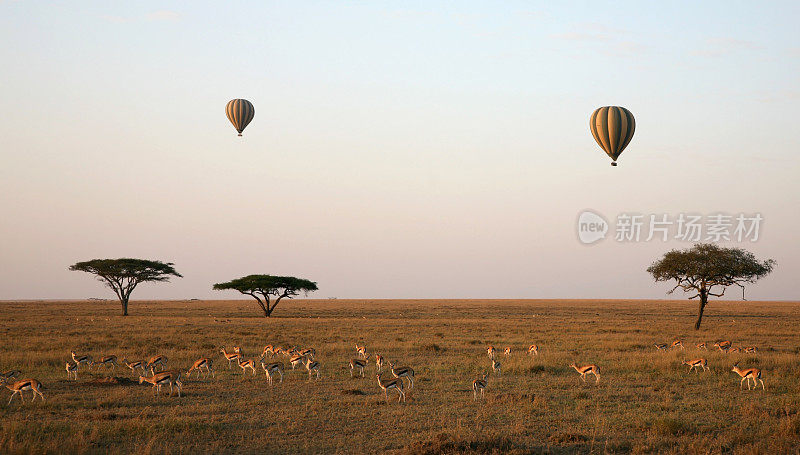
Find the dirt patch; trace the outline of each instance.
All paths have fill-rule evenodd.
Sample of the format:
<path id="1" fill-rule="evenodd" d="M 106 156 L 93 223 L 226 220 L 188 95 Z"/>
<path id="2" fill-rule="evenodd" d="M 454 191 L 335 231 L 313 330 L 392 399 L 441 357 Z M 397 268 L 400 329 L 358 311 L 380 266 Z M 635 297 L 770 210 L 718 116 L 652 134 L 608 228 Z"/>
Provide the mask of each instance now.
<path id="1" fill-rule="evenodd" d="M 342 390 L 341 394 L 344 395 L 354 395 L 363 396 L 367 394 L 363 391 L 359 389 L 345 389 L 347 390 Z"/>
<path id="2" fill-rule="evenodd" d="M 138 384 L 136 382 L 128 378 L 122 377 L 99 377 L 85 383 L 91 386 L 114 386 L 121 385 L 125 386 Z"/>

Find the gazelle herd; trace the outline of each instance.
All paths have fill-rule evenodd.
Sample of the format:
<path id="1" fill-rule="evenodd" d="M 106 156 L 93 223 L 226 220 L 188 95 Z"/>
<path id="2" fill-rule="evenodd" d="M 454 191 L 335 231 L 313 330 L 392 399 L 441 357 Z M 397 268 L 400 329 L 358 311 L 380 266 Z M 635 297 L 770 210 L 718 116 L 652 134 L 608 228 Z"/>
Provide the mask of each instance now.
<path id="1" fill-rule="evenodd" d="M 314 348 L 285 348 L 266 344 L 258 358 L 245 359 L 241 347 L 236 346 L 229 353 L 224 346 L 219 351 L 228 363 L 228 370 L 234 363 L 241 368 L 243 380 L 250 371 L 255 377 L 259 368 L 263 370 L 270 387 L 276 378 L 282 383 L 284 379 L 284 364 L 280 361 L 275 361 L 275 357 L 285 356 L 293 369 L 302 368 L 308 373 L 308 380 L 321 378 L 321 363 L 315 359 L 316 352 Z M 168 358 L 162 355 L 154 355 L 147 360 L 129 361 L 123 358 L 122 363 L 135 375 L 140 370 L 139 383 L 150 383 L 157 397 L 163 387 L 169 386 L 171 396 L 176 389 L 180 398 L 184 375 L 187 379 L 195 372 L 203 379 L 215 376 L 212 358 L 204 357 L 197 360 L 185 371 L 167 369 Z M 379 388 L 383 390 L 387 403 L 389 391 L 394 390 L 398 393 L 398 402 L 406 402 L 406 380 L 410 389 L 414 388 L 415 370 L 408 366 L 395 366 L 395 362 L 387 361 L 381 354 L 374 354 L 375 374 Z M 66 378 L 77 382 L 79 369 L 83 366 L 89 369 L 103 367 L 112 371 L 119 365 L 116 355 L 103 355 L 96 360 L 90 355 L 80 355 L 72 350 L 71 359 L 65 363 Z M 0 383 L 13 392 L 9 404 L 17 394 L 24 403 L 22 391 L 32 391 L 32 400 L 39 396 L 44 402 L 43 386 L 38 380 L 30 378 L 8 383 L 22 374 L 18 369 L 0 372 Z M 501 376 L 502 366 L 497 356 L 497 349 L 490 345 L 486 349 L 491 369 L 472 381 L 473 400 L 482 399 L 488 386 L 490 372 L 497 377 Z M 350 378 L 363 377 L 372 357 L 365 346 L 355 343 L 355 356 L 349 362 Z M 735 362 L 731 371 L 741 376 L 740 386 L 742 390 L 746 381 L 749 390 L 755 390 L 759 385 L 765 390 L 761 370 L 754 368 L 739 368 L 739 362 Z M 585 384 L 587 374 L 595 375 L 595 384 L 600 382 L 600 368 L 594 364 L 580 365 L 573 362 L 568 366 L 577 372 Z M 714 348 L 725 354 L 740 352 L 754 354 L 759 350 L 754 346 L 734 348 L 729 340 L 714 342 Z M 709 370 L 707 358 L 701 357 L 689 360 L 684 359 L 681 364 L 689 367 L 688 372 L 701 373 Z M 685 350 L 681 340 L 674 340 L 671 344 L 653 343 L 658 351 Z M 539 356 L 539 346 L 531 343 L 526 352 L 531 356 Z M 694 345 L 697 350 L 708 350 L 706 342 L 702 342 Z M 503 348 L 504 357 L 511 358 L 512 347 Z M 393 378 L 382 378 L 386 365 Z M 149 372 L 151 376 L 143 376 Z"/>

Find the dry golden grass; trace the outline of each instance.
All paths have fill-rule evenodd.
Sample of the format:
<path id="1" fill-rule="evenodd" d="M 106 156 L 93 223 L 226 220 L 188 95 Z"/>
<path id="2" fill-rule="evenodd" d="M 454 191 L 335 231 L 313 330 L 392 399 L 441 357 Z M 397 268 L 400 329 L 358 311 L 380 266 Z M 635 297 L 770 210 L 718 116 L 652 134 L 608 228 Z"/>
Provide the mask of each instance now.
<path id="1" fill-rule="evenodd" d="M 114 302 L 0 302 L 0 370 L 16 368 L 44 383 L 47 402 L 0 404 L 0 453 L 172 453 L 383 452 L 423 454 L 444 453 L 628 453 L 796 453 L 800 448 L 800 376 L 798 370 L 800 307 L 796 302 L 711 302 L 701 331 L 692 330 L 694 305 L 682 302 L 628 301 L 509 300 L 505 301 L 309 300 L 282 303 L 273 319 L 259 318 L 254 302 L 132 302 L 130 317 L 122 318 Z M 97 357 L 106 353 L 137 360 L 158 353 L 168 356 L 170 367 L 188 368 L 197 357 L 213 356 L 217 373 L 215 380 L 184 379 L 184 397 L 153 397 L 148 384 L 96 384 L 91 381 L 109 373 L 80 371 L 78 382 L 67 381 L 64 367 L 71 349 Z M 323 379 L 309 382 L 306 373 L 288 368 L 286 380 L 270 389 L 263 375 L 243 377 L 237 366 L 229 371 L 218 347 L 240 345 L 248 356 L 257 356 L 266 344 L 316 348 Z M 416 388 L 409 391 L 407 404 L 387 403 L 374 378 L 374 363 L 367 368 L 365 378 L 350 378 L 349 364 L 356 342 L 416 371 Z M 503 377 L 490 376 L 485 401 L 473 403 L 471 381 L 490 368 L 485 347 L 513 348 L 512 358 L 501 357 Z M 735 361 L 762 369 L 767 391 L 739 391 L 739 377 L 729 370 Z M 731 338 L 735 346 L 758 345 L 758 355 L 697 352 L 694 344 Z M 601 383 L 581 383 L 576 372 L 567 366 L 572 362 L 597 364 L 601 369 Z M 680 360 L 706 355 L 711 372 L 689 375 Z M 682 338 L 687 351 L 656 352 L 653 342 L 669 343 Z M 531 358 L 523 353 L 530 343 L 538 343 L 541 355 Z M 135 379 L 128 369 L 117 369 L 116 376 Z"/>

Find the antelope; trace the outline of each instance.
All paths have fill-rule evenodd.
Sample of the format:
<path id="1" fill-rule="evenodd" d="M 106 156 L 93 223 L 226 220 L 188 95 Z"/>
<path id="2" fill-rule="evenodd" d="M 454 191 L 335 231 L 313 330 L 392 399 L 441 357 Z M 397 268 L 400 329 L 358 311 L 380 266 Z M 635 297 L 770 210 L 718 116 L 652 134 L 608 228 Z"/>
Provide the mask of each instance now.
<path id="1" fill-rule="evenodd" d="M 85 364 L 89 367 L 92 363 L 92 357 L 89 355 L 83 355 L 79 356 L 73 351 L 72 350 L 71 354 L 73 361 L 78 365 Z"/>
<path id="2" fill-rule="evenodd" d="M 270 358 L 274 356 L 276 354 L 272 345 L 266 345 L 262 353 L 261 357 L 263 358 L 269 355 Z"/>
<path id="3" fill-rule="evenodd" d="M 499 377 L 501 374 L 501 364 L 499 361 L 493 360 L 492 361 L 492 372 L 497 374 Z"/>
<path id="4" fill-rule="evenodd" d="M 710 370 L 707 366 L 707 361 L 704 357 L 699 359 L 689 360 L 690 361 L 683 360 L 682 364 L 690 366 L 689 373 L 695 368 L 698 373 L 701 368 L 703 371 Z"/>
<path id="5" fill-rule="evenodd" d="M 234 353 L 235 353 L 239 355 L 240 357 L 243 356 L 243 353 L 240 347 L 239 346 L 235 346 L 233 347 Z"/>
<path id="6" fill-rule="evenodd" d="M 237 362 L 240 368 L 242 368 L 243 372 L 243 380 L 247 372 L 245 371 L 249 368 L 250 368 L 255 376 L 256 374 L 255 361 L 251 359 L 247 360 L 246 359 L 243 363 L 241 357 L 239 357 Z"/>
<path id="7" fill-rule="evenodd" d="M 753 354 L 757 353 L 758 349 L 758 348 L 754 346 L 749 346 L 751 347 L 744 347 L 743 350 L 746 353 Z"/>
<path id="8" fill-rule="evenodd" d="M 655 343 L 654 345 L 658 351 L 663 351 L 667 350 L 668 346 L 666 344 L 660 343 Z"/>
<path id="9" fill-rule="evenodd" d="M 74 374 L 74 378 L 77 382 L 77 374 L 78 366 L 76 363 L 72 362 L 66 362 L 66 367 L 65 367 L 67 374 L 68 381 Z"/>
<path id="10" fill-rule="evenodd" d="M 24 398 L 22 394 L 23 391 L 31 390 L 33 392 L 32 403 L 37 395 L 41 397 L 42 401 L 45 400 L 41 391 L 42 385 L 37 379 L 25 379 L 15 382 L 10 385 L 6 385 L 4 386 L 13 392 L 7 405 L 10 405 L 15 395 L 19 394 L 21 400 L 24 404 Z"/>
<path id="11" fill-rule="evenodd" d="M 221 347 L 221 352 L 228 362 L 229 367 L 228 368 L 229 370 L 233 361 L 237 361 L 237 364 L 240 357 L 241 356 L 237 353 L 227 353 L 224 347 L 222 349 Z"/>
<path id="12" fill-rule="evenodd" d="M 396 378 L 400 379 L 404 378 L 409 379 L 410 389 L 414 389 L 414 381 L 415 373 L 413 369 L 409 367 L 405 367 L 395 368 L 394 363 L 390 362 L 390 368 L 392 375 Z"/>
<path id="13" fill-rule="evenodd" d="M 90 363 L 90 366 L 106 366 L 110 365 L 113 372 L 117 365 L 117 357 L 114 355 L 110 355 L 108 356 L 101 357 L 98 361 Z"/>
<path id="14" fill-rule="evenodd" d="M 303 349 L 298 352 L 298 354 L 313 359 L 315 356 L 315 349 L 313 348 L 306 348 L 308 349 Z"/>
<path id="15" fill-rule="evenodd" d="M 765 389 L 764 382 L 761 377 L 761 370 L 756 368 L 742 369 L 738 368 L 738 362 L 733 365 L 733 371 L 743 378 L 740 382 L 740 389 L 743 388 L 743 382 L 747 380 L 748 390 L 751 390 L 750 385 L 750 380 L 752 380 L 754 385 L 754 389 L 756 389 L 759 382 L 761 383 L 763 391 Z"/>
<path id="16" fill-rule="evenodd" d="M 147 362 L 146 369 L 150 369 L 151 375 L 155 375 L 155 366 L 159 364 L 159 369 L 162 370 L 166 368 L 167 360 L 168 360 L 165 356 L 159 355 L 155 355 L 150 358 Z"/>
<path id="17" fill-rule="evenodd" d="M 153 385 L 154 395 L 159 396 L 162 386 L 169 384 L 170 389 L 170 396 L 172 396 L 174 385 L 177 389 L 179 398 L 181 395 L 181 389 L 182 385 L 180 372 L 169 371 L 165 371 L 153 375 L 150 377 L 139 376 L 139 383 L 147 382 Z"/>
<path id="18" fill-rule="evenodd" d="M 672 349 L 679 348 L 684 351 L 684 347 L 681 340 L 674 340 L 670 347 Z"/>
<path id="19" fill-rule="evenodd" d="M 273 377 L 277 372 L 280 376 L 280 381 L 282 384 L 283 378 L 283 363 L 279 362 L 270 363 L 268 364 L 263 362 L 263 357 L 262 359 L 261 365 L 264 370 L 267 377 L 270 385 L 274 384 L 273 383 Z"/>
<path id="20" fill-rule="evenodd" d="M 714 347 L 718 347 L 720 351 L 726 353 L 730 350 L 731 346 L 731 342 L 729 341 L 722 341 L 714 343 Z"/>
<path id="21" fill-rule="evenodd" d="M 289 362 L 292 367 L 293 371 L 298 365 L 301 365 L 305 363 L 306 359 L 305 357 L 297 354 L 295 354 L 290 358 Z"/>
<path id="22" fill-rule="evenodd" d="M 10 370 L 0 374 L 0 382 L 4 382 L 10 379 L 18 377 L 21 372 L 20 370 Z"/>
<path id="23" fill-rule="evenodd" d="M 385 360 L 384 359 L 381 355 L 377 354 L 376 355 L 375 359 L 376 367 L 376 372 L 380 373 L 382 370 L 385 364 Z"/>
<path id="24" fill-rule="evenodd" d="M 733 347 L 729 349 L 728 353 L 736 353 L 741 352 L 741 349 L 737 347 Z"/>
<path id="25" fill-rule="evenodd" d="M 509 357 L 511 356 L 511 347 L 506 347 L 504 351 L 504 356 Z"/>
<path id="26" fill-rule="evenodd" d="M 481 379 L 475 379 L 472 385 L 474 396 L 474 401 L 478 400 L 477 399 L 478 393 L 479 391 L 482 400 L 484 396 L 484 391 L 487 386 L 487 382 L 488 372 L 484 372 Z"/>
<path id="27" fill-rule="evenodd" d="M 359 346 L 356 342 L 355 346 L 356 352 L 357 350 L 357 355 L 361 358 L 366 358 L 367 354 L 366 346 Z"/>
<path id="28" fill-rule="evenodd" d="M 273 355 L 284 355 L 285 353 L 285 351 L 282 347 L 278 346 L 274 346 L 272 350 Z"/>
<path id="29" fill-rule="evenodd" d="M 380 373 L 376 373 L 376 377 L 378 382 L 379 387 L 384 391 L 387 403 L 389 402 L 388 395 L 388 390 L 392 389 L 396 390 L 399 394 L 398 398 L 398 402 L 402 401 L 405 402 L 405 396 L 404 387 L 402 379 L 398 378 L 393 378 L 386 380 L 382 379 Z"/>
<path id="30" fill-rule="evenodd" d="M 496 351 L 494 347 L 490 345 L 490 346 L 487 347 L 487 354 L 489 358 L 493 360 L 495 357 Z"/>
<path id="31" fill-rule="evenodd" d="M 141 369 L 144 374 L 146 371 L 146 363 L 143 361 L 134 361 L 129 363 L 126 358 L 122 360 L 123 364 L 130 369 L 131 369 L 134 374 L 135 374 L 137 369 Z"/>
<path id="32" fill-rule="evenodd" d="M 696 345 L 697 349 L 706 350 L 707 350 L 707 347 L 706 342 L 701 342 Z"/>
<path id="33" fill-rule="evenodd" d="M 528 349 L 528 355 L 538 355 L 538 347 L 536 344 L 532 344 Z"/>
<path id="34" fill-rule="evenodd" d="M 191 373 L 196 370 L 198 371 L 198 376 L 202 374 L 205 369 L 205 379 L 210 374 L 214 377 L 214 372 L 212 367 L 213 363 L 213 360 L 209 358 L 201 358 L 194 362 L 191 368 L 187 371 L 186 376 L 187 378 L 190 377 Z"/>
<path id="35" fill-rule="evenodd" d="M 361 377 L 364 377 L 364 368 L 366 367 L 367 363 L 367 359 L 351 359 L 350 363 L 351 377 L 352 379 L 355 369 L 359 369 Z"/>
<path id="36" fill-rule="evenodd" d="M 599 368 L 595 365 L 589 365 L 577 367 L 575 363 L 573 363 L 569 366 L 573 368 L 580 374 L 581 379 L 586 383 L 586 375 L 591 373 L 595 375 L 596 379 L 596 383 L 599 383 Z"/>
<path id="37" fill-rule="evenodd" d="M 316 379 L 319 380 L 320 378 L 320 363 L 309 358 L 305 358 L 305 366 L 308 371 L 309 377 L 309 381 L 310 381 L 314 372 L 316 372 Z"/>

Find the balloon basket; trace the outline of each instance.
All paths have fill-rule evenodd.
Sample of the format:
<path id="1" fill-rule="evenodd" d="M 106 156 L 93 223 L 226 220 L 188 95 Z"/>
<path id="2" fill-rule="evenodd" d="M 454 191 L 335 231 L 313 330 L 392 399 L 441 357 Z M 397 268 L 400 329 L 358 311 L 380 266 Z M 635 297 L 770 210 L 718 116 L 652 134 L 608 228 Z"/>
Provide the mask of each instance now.
<path id="1" fill-rule="evenodd" d="M 616 167 L 617 165 L 617 163 L 616 162 L 612 162 L 611 165 L 612 166 Z"/>

